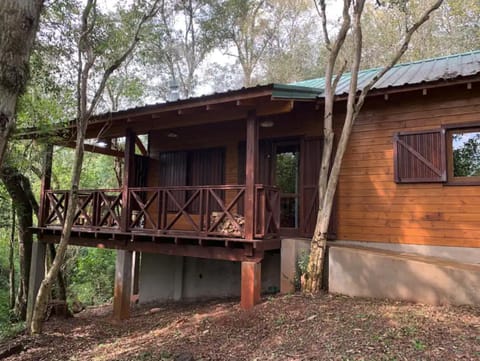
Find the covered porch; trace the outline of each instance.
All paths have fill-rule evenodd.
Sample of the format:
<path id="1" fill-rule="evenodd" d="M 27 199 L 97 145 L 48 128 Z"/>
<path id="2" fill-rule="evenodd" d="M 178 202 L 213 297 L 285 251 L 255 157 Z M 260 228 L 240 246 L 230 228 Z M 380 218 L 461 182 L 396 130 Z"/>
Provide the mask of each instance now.
<path id="1" fill-rule="evenodd" d="M 261 263 L 266 252 L 280 249 L 282 200 L 287 200 L 289 208 L 296 207 L 293 223 L 298 228 L 301 197 L 308 197 L 308 207 L 313 208 L 315 198 L 299 191 L 286 195 L 273 183 L 269 181 L 262 163 L 261 139 L 293 135 L 289 128 L 293 126 L 299 137 L 309 130 L 289 122 L 293 111 L 308 114 L 316 111 L 314 103 L 318 90 L 270 85 L 141 108 L 99 116 L 92 120 L 87 130 L 87 138 L 105 141 L 106 146 L 98 146 L 93 142 L 86 145 L 85 150 L 123 158 L 123 175 L 121 187 L 109 189 L 82 189 L 78 191 L 78 204 L 74 219 L 70 244 L 85 246 L 118 249 L 114 304 L 115 318 L 128 318 L 132 278 L 130 272 L 134 252 L 140 252 L 241 262 L 241 305 L 245 308 L 252 307 L 260 298 Z M 43 176 L 39 224 L 35 230 L 41 242 L 58 242 L 70 197 L 70 190 L 54 190 L 51 186 L 52 153 L 47 154 Z M 124 149 L 116 149 L 111 146 L 113 138 L 124 138 Z M 273 121 L 280 125 L 273 129 L 262 125 Z M 61 140 L 60 145 L 73 146 L 73 142 Z M 211 134 L 211 130 L 218 130 L 218 138 Z M 210 168 L 215 169 L 215 175 L 208 174 Z M 296 172 L 300 172 L 298 163 Z"/>

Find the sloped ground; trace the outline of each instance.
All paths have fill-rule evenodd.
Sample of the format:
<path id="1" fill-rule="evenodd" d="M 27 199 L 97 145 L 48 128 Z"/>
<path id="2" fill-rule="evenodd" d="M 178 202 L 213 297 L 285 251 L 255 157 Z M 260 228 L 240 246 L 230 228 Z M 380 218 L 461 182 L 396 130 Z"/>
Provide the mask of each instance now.
<path id="1" fill-rule="evenodd" d="M 189 304 L 174 304 L 136 308 L 131 319 L 119 325 L 111 321 L 111 306 L 107 305 L 82 312 L 73 319 L 54 319 L 46 323 L 44 335 L 34 338 L 24 336 L 25 351 L 5 359 L 10 361 L 67 360 L 173 360 L 190 353 L 194 360 L 480 360 L 480 307 L 427 306 L 396 302 L 349 298 L 322 294 L 315 297 L 292 295 L 268 298 L 251 311 L 240 311 L 237 301 L 223 301 Z"/>

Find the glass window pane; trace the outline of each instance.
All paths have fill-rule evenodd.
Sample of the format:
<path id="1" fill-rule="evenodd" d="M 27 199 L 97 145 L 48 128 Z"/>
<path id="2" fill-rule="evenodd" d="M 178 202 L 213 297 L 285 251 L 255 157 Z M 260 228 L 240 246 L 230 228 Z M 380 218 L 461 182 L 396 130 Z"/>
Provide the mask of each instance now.
<path id="1" fill-rule="evenodd" d="M 275 176 L 276 184 L 279 188 L 281 193 L 280 204 L 281 209 L 280 216 L 280 226 L 288 228 L 298 228 L 298 207 L 299 155 L 299 144 L 285 144 L 283 145 L 277 145 L 275 163 Z"/>
<path id="2" fill-rule="evenodd" d="M 282 193 L 293 194 L 297 193 L 298 185 L 298 163 L 299 154 L 297 149 L 294 149 L 282 152 L 277 151 L 276 158 L 276 183 Z"/>
<path id="3" fill-rule="evenodd" d="M 453 163 L 453 173 L 454 177 L 473 177 L 480 176 L 480 131 L 467 131 L 463 132 L 455 131 L 452 135 Z"/>

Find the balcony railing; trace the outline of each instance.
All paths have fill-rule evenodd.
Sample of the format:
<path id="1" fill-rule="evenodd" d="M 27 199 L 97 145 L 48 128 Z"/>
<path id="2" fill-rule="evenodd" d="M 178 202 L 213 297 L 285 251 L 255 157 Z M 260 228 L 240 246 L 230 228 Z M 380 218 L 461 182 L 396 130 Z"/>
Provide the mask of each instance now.
<path id="1" fill-rule="evenodd" d="M 79 201 L 74 217 L 73 229 L 86 229 L 101 232 L 119 231 L 146 234 L 199 237 L 222 237 L 244 239 L 245 219 L 244 207 L 255 207 L 254 220 L 255 228 L 254 239 L 272 238 L 278 234 L 279 224 L 279 193 L 277 188 L 264 185 L 256 185 L 255 205 L 245 205 L 245 185 L 216 185 L 211 186 L 159 187 L 128 188 L 126 198 L 121 189 L 79 190 Z M 45 196 L 41 227 L 51 228 L 59 227 L 63 224 L 69 199 L 69 191 L 47 190 Z"/>

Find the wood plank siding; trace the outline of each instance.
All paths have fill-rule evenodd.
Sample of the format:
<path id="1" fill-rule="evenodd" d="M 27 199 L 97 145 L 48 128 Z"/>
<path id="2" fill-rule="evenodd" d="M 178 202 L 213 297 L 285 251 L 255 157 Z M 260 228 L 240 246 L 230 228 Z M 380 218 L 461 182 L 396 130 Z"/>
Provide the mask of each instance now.
<path id="1" fill-rule="evenodd" d="M 355 125 L 345 157 L 340 178 L 338 193 L 338 239 L 411 244 L 474 247 L 480 247 L 480 187 L 472 185 L 456 186 L 445 183 L 414 183 L 398 184 L 394 182 L 394 160 L 393 143 L 395 133 L 437 129 L 447 125 L 480 122 L 480 86 L 476 85 L 470 90 L 465 85 L 454 87 L 431 89 L 423 96 L 421 91 L 402 95 L 391 95 L 388 100 L 378 97 L 369 99 Z"/>

